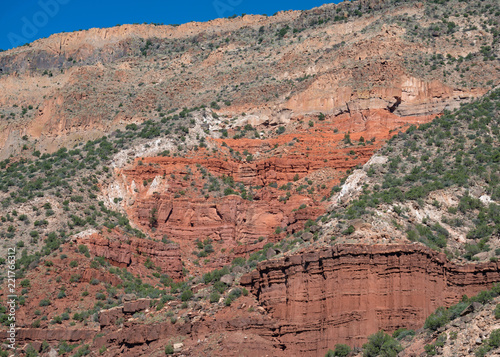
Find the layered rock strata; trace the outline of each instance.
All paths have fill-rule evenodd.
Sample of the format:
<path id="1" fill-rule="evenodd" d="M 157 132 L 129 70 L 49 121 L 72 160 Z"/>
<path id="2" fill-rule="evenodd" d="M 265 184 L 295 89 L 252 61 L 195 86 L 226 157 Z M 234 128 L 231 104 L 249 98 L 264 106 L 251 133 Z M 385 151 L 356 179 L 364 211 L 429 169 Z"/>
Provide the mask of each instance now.
<path id="1" fill-rule="evenodd" d="M 44 340 L 93 341 L 93 347 L 113 346 L 119 355 L 128 356 L 144 355 L 150 349 L 160 348 L 166 341 L 180 337 L 192 355 L 207 353 L 209 346 L 198 341 L 216 341 L 211 352 L 223 356 L 234 355 L 235 347 L 247 354 L 265 354 L 265 349 L 275 356 L 322 356 L 337 343 L 346 343 L 352 346 L 361 346 L 369 335 L 380 329 L 390 332 L 402 327 L 415 329 L 421 328 L 427 316 L 439 306 L 449 306 L 459 301 L 464 294 L 471 296 L 500 280 L 499 263 L 460 265 L 448 262 L 445 256 L 418 244 L 406 245 L 339 245 L 263 262 L 252 272 L 241 277 L 240 283 L 248 288 L 261 306 L 247 311 L 246 307 L 255 304 L 249 296 L 227 309 L 218 310 L 212 314 L 192 310 L 183 315 L 183 323 L 174 325 L 161 319 L 162 312 L 149 311 L 149 318 L 160 321 L 146 324 L 129 318 L 119 329 L 115 324 L 116 320 L 136 311 L 147 311 L 149 300 L 128 301 L 124 306 L 101 312 L 101 329 L 73 330 L 22 328 L 18 333 L 18 340 L 38 344 Z M 105 336 L 98 336 L 105 329 Z"/>
<path id="2" fill-rule="evenodd" d="M 77 243 L 86 245 L 89 249 L 90 253 L 97 256 L 106 258 L 109 263 L 120 268 L 127 268 L 131 273 L 140 274 L 147 270 L 144 265 L 148 259 L 153 266 L 160 268 L 162 273 L 167 274 L 174 279 L 180 279 L 182 276 L 182 265 L 180 251 L 178 245 L 174 244 L 166 244 L 162 242 L 155 241 L 133 237 L 125 237 L 119 234 L 110 234 L 105 236 L 96 233 L 86 237 L 78 238 Z"/>
<path id="3" fill-rule="evenodd" d="M 497 263 L 461 266 L 448 262 L 445 256 L 420 245 L 381 245 L 365 246 L 341 245 L 261 263 L 256 270 L 241 279 L 241 284 L 247 286 L 271 316 L 280 323 L 280 342 L 302 355 L 319 355 L 337 343 L 346 343 L 352 346 L 361 346 L 369 335 L 381 329 L 390 332 L 402 327 L 412 329 L 421 328 L 427 316 L 440 306 L 448 306 L 459 301 L 464 294 L 470 296 L 489 287 L 492 283 L 500 281 L 500 271 Z"/>

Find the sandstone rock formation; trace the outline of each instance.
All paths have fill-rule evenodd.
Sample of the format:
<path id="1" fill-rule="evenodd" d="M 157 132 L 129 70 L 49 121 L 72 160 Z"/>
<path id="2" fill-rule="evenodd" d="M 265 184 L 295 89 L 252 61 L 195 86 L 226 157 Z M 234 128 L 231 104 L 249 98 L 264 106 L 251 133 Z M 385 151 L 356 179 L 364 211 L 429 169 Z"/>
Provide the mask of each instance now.
<path id="1" fill-rule="evenodd" d="M 0 179 L 0 199 L 3 209 L 0 236 L 20 248 L 19 264 L 24 275 L 16 319 L 20 347 L 30 343 L 38 351 L 45 340 L 54 348 L 60 341 L 89 344 L 93 355 L 103 347 L 104 356 L 161 356 L 169 343 L 178 354 L 198 356 L 322 356 L 338 342 L 360 347 L 375 330 L 418 329 L 434 309 L 456 303 L 464 294 L 472 295 L 500 281 L 500 267 L 492 251 L 483 255 L 491 263 L 459 266 L 443 255 L 417 244 L 394 244 L 408 241 L 402 217 L 423 223 L 426 212 L 403 206 L 383 207 L 386 222 L 374 213 L 369 222 L 334 211 L 369 189 L 370 164 L 390 166 L 386 156 L 372 157 L 388 139 L 414 125 L 418 126 L 498 86 L 498 37 L 495 1 L 487 0 L 475 3 L 454 0 L 432 4 L 413 1 L 360 0 L 327 5 L 307 11 L 289 11 L 270 16 L 245 16 L 177 26 L 127 25 L 55 35 L 0 53 L 0 158 L 5 174 Z M 434 143 L 421 138 L 417 128 L 412 135 L 416 150 Z M 496 200 L 484 187 L 476 189 L 485 205 Z M 462 236 L 450 229 L 450 238 L 465 244 L 465 228 Z M 356 231 L 336 238 L 330 234 L 346 228 Z M 446 136 L 468 135 L 446 129 Z M 338 187 L 354 169 L 343 190 Z M 442 199 L 429 195 L 436 207 Z M 410 154 L 397 157 L 420 161 Z M 369 242 L 393 242 L 389 245 L 374 245 Z M 430 217 L 444 223 L 443 215 Z M 460 198 L 452 197 L 454 210 Z M 485 180 L 496 180 L 485 171 Z M 364 170 L 355 170 L 371 160 Z M 475 338 L 484 338 L 471 328 Z"/>
<path id="2" fill-rule="evenodd" d="M 135 273 L 143 273 L 146 269 L 144 265 L 148 258 L 153 266 L 160 268 L 162 273 L 167 274 L 174 279 L 178 279 L 182 277 L 182 266 L 180 253 L 178 245 L 174 244 L 168 244 L 132 237 L 123 236 L 120 232 L 115 232 L 104 236 L 99 234 L 94 234 L 78 239 L 77 242 L 87 246 L 92 254 L 99 257 L 104 257 L 111 264 L 121 268 L 126 268 Z"/>
<path id="3" fill-rule="evenodd" d="M 119 306 L 111 309 L 101 311 L 99 314 L 99 320 L 100 328 L 103 329 L 109 326 L 115 325 L 120 318 L 123 319 L 128 316 L 129 317 L 133 314 L 137 312 L 143 311 L 149 308 L 151 304 L 152 300 L 150 299 L 140 299 L 135 301 L 124 302 L 123 306 Z"/>
<path id="4" fill-rule="evenodd" d="M 239 282 L 249 289 L 263 307 L 251 312 L 241 308 L 246 304 L 254 304 L 249 296 L 231 310 L 218 310 L 215 315 L 192 311 L 184 315 L 183 323 L 173 325 L 170 321 L 146 324 L 130 317 L 134 312 L 146 310 L 150 305 L 149 298 L 127 302 L 122 306 L 100 312 L 100 325 L 107 335 L 94 338 L 93 346 L 99 348 L 104 345 L 111 346 L 121 355 L 133 356 L 147 349 L 162 346 L 165 340 L 181 335 L 188 351 L 195 355 L 208 351 L 215 338 L 222 347 L 211 352 L 226 356 L 232 355 L 233 348 L 250 353 L 262 353 L 266 348 L 277 356 L 293 355 L 320 356 L 337 343 L 346 343 L 352 346 L 359 346 L 366 341 L 366 336 L 380 329 L 390 332 L 402 327 L 417 329 L 421 327 L 426 317 L 439 306 L 448 306 L 459 301 L 464 294 L 471 296 L 500 280 L 499 263 L 475 264 L 459 266 L 449 262 L 445 256 L 420 245 L 341 245 L 284 257 L 260 263 L 255 271 L 243 276 Z M 19 340 L 25 342 L 90 340 L 100 330 L 53 330 L 24 328 L 19 331 Z M 122 317 L 123 327 L 118 330 L 114 323 Z M 162 313 L 152 311 L 148 314 L 162 318 Z M 252 341 L 259 341 L 260 346 L 251 345 Z M 212 341 L 207 345 L 199 341 Z M 264 311 L 269 317 L 261 316 Z"/>
<path id="5" fill-rule="evenodd" d="M 425 318 L 439 306 L 448 306 L 459 301 L 464 294 L 471 296 L 500 280 L 500 271 L 497 263 L 460 266 L 448 262 L 445 256 L 420 245 L 375 245 L 371 246 L 337 245 L 333 247 L 261 263 L 256 270 L 241 279 L 241 284 L 250 287 L 252 292 L 267 311 L 280 326 L 280 341 L 286 346 L 293 346 L 290 351 L 302 355 L 319 355 L 337 343 L 346 343 L 352 346 L 361 346 L 369 335 L 381 329 L 391 333 L 399 328 L 417 329 L 422 327 Z"/>
<path id="6" fill-rule="evenodd" d="M 140 157 L 134 160 L 132 165 L 116 168 L 116 181 L 106 189 L 108 204 L 126 211 L 133 222 L 143 229 L 155 228 L 153 234 L 159 238 L 165 235 L 180 245 L 181 250 L 191 252 L 195 240 L 211 239 L 221 244 L 220 249 L 235 250 L 242 244 L 248 247 L 242 251 L 245 255 L 262 247 L 258 245 L 248 246 L 261 237 L 272 236 L 278 227 L 284 229 L 291 234 L 303 228 L 305 222 L 324 213 L 328 203 L 325 199 L 347 170 L 366 163 L 376 149 L 380 147 L 383 141 L 409 125 L 428 122 L 433 116 L 409 117 L 401 118 L 385 110 L 368 110 L 352 115 L 329 116 L 323 121 L 316 121 L 314 133 L 299 124 L 294 133 L 267 139 L 214 139 L 216 154 L 205 149 L 187 157 Z M 210 195 L 210 178 L 228 178 L 246 187 L 250 200 L 234 195 Z M 251 162 L 236 159 L 230 152 L 246 152 L 255 156 Z M 336 132 L 352 132 L 351 139 L 359 144 L 344 145 L 345 135 Z M 231 262 L 230 258 L 217 264 Z M 154 213 L 154 228 L 151 220 Z"/>

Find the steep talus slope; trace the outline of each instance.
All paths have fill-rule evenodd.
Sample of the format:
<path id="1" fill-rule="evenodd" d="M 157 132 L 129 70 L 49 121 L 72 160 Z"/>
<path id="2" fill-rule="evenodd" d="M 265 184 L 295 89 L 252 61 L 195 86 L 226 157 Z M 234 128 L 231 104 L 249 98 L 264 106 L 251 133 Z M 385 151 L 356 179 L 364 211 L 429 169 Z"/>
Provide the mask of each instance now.
<path id="1" fill-rule="evenodd" d="M 500 317 L 500 300 L 498 296 L 498 289 L 494 288 L 475 297 L 470 305 L 466 299 L 446 310 L 438 310 L 429 317 L 426 323 L 426 328 L 421 330 L 407 345 L 401 355 L 405 357 L 428 355 L 433 355 L 450 357 L 454 356 L 481 357 L 498 355 L 500 346 L 500 325 L 498 321 Z M 452 316 L 443 319 L 443 315 Z"/>

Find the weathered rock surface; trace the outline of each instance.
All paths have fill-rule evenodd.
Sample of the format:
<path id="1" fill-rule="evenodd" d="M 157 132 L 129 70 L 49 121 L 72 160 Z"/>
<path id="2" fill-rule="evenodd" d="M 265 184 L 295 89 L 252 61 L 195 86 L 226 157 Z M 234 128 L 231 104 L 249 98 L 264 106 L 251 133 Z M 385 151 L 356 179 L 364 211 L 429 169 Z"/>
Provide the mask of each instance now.
<path id="1" fill-rule="evenodd" d="M 28 328 L 21 328 L 16 331 L 16 337 L 21 341 L 29 342 L 32 341 L 41 341 L 56 342 L 60 341 L 75 342 L 82 342 L 91 340 L 99 331 L 90 329 L 50 329 Z"/>
<path id="2" fill-rule="evenodd" d="M 137 137 L 105 165 L 114 168 L 115 180 L 100 187 L 107 206 L 126 214 L 132 226 L 139 227 L 157 240 L 142 239 L 112 232 L 78 237 L 75 241 L 88 247 L 91 253 L 176 296 L 155 278 L 160 272 L 180 281 L 184 271 L 196 277 L 188 282 L 197 300 L 184 303 L 173 301 L 149 310 L 150 300 L 126 296 L 122 306 L 100 312 L 99 323 L 90 318 L 61 319 L 69 311 L 78 315 L 95 308 L 95 300 L 105 289 L 109 299 L 117 299 L 122 275 L 104 265 L 96 267 L 81 253 L 56 254 L 31 262 L 25 303 L 17 310 L 18 341 L 40 347 L 44 339 L 54 346 L 60 341 L 92 343 L 92 353 L 106 344 L 106 356 L 160 355 L 168 342 L 184 355 L 321 356 L 338 342 L 359 347 L 377 329 L 420 328 L 426 316 L 440 305 L 449 305 L 500 280 L 498 263 L 458 266 L 450 263 L 441 255 L 417 245 L 369 246 L 343 245 L 261 263 L 257 270 L 240 279 L 236 269 L 221 279 L 235 292 L 240 281 L 256 296 L 242 296 L 227 307 L 223 299 L 209 306 L 206 294 L 212 288 L 201 283 L 200 274 L 227 264 L 296 231 L 325 211 L 330 191 L 347 171 L 366 162 L 385 140 L 410 125 L 426 123 L 443 112 L 479 96 L 498 83 L 496 61 L 486 59 L 487 45 L 495 48 L 493 22 L 484 20 L 489 12 L 469 11 L 465 17 L 450 15 L 457 30 L 431 40 L 415 30 L 434 26 L 427 4 L 411 1 L 387 4 L 378 0 L 358 1 L 359 15 L 350 11 L 351 1 L 306 11 L 281 12 L 275 16 L 248 16 L 177 26 L 128 25 L 56 35 L 0 54 L 0 159 L 55 151 L 61 147 L 72 147 L 103 135 L 117 136 L 114 130 L 150 119 L 157 123 L 180 107 L 207 107 L 176 123 L 189 120 L 194 127 L 180 129 L 182 144 L 163 130 L 147 144 L 144 136 Z M 228 177 L 246 186 L 253 200 L 220 191 L 209 195 L 199 172 L 191 177 L 187 168 L 199 165 L 215 177 Z M 484 342 L 484 318 L 464 335 L 472 337 L 470 345 L 447 355 L 465 355 Z M 347 203 L 362 186 L 362 176 L 354 177 L 349 192 L 340 191 L 336 202 Z M 197 244 L 207 238 L 216 249 L 203 261 Z M 483 312 L 475 306 L 458 323 L 461 329 Z M 306 244 L 315 244 L 317 225 L 301 235 Z M 244 135 L 258 138 L 225 138 L 239 133 L 249 123 L 253 128 Z M 366 221 L 352 221 L 358 235 L 366 231 Z M 269 260 L 284 252 L 274 248 L 265 251 Z M 138 157 L 155 155 L 170 149 L 175 157 Z M 432 57 L 442 58 L 431 67 L 423 64 Z M 468 3 L 454 3 L 458 16 Z M 70 329 L 76 323 L 89 329 Z"/>
<path id="3" fill-rule="evenodd" d="M 298 355 L 318 355 L 337 343 L 346 343 L 352 346 L 361 346 L 369 335 L 381 329 L 390 332 L 402 327 L 413 329 L 421 328 L 426 317 L 439 306 L 448 306 L 459 301 L 464 294 L 471 296 L 500 280 L 500 271 L 497 263 L 460 266 L 448 262 L 445 256 L 420 245 L 378 245 L 368 246 L 341 245 L 261 263 L 255 271 L 242 277 L 241 284 L 248 287 L 267 311 L 280 326 L 280 341 Z"/>
<path id="4" fill-rule="evenodd" d="M 426 355 L 425 348 L 426 345 L 435 345 L 436 356 L 451 357 L 457 356 L 472 357 L 479 355 L 478 350 L 487 346 L 493 331 L 500 328 L 498 320 L 495 316 L 495 308 L 500 302 L 500 298 L 497 297 L 490 302 L 485 304 L 481 304 L 476 302 L 470 305 L 459 317 L 435 331 L 430 333 L 426 330 L 420 332 L 410 341 L 400 355 L 402 357 L 414 357 Z M 499 347 L 493 347 L 486 355 L 489 356 L 498 356 L 500 351 Z M 441 342 L 437 343 L 439 337 Z"/>
<path id="5" fill-rule="evenodd" d="M 133 222 L 146 230 L 155 228 L 150 234 L 159 237 L 165 236 L 180 244 L 182 252 L 191 253 L 195 240 L 209 238 L 221 244 L 220 248 L 234 252 L 235 256 L 251 252 L 261 246 L 248 246 L 262 237 L 273 236 L 278 227 L 291 234 L 303 228 L 305 222 L 322 214 L 329 202 L 324 199 L 329 196 L 331 188 L 338 183 L 347 170 L 367 162 L 373 153 L 387 139 L 396 133 L 396 129 L 406 127 L 411 124 L 428 122 L 432 116 L 410 117 L 402 119 L 386 110 L 368 110 L 361 113 L 336 117 L 327 116 L 323 122 L 317 122 L 314 132 L 298 123 L 295 132 L 268 139 L 213 139 L 217 152 L 201 150 L 195 155 L 184 157 L 139 157 L 129 166 L 116 169 L 117 180 L 107 189 L 107 203 L 117 209 L 124 209 Z M 220 180 L 225 177 L 245 185 L 251 200 L 234 195 L 210 194 L 208 187 L 212 184 L 207 175 Z M 239 151 L 254 154 L 254 160 L 247 162 L 235 159 L 230 153 Z M 353 141 L 364 140 L 360 145 L 346 145 L 344 141 L 345 135 L 338 132 L 351 132 L 350 137 Z M 231 261 L 231 256 L 227 261 L 221 260 L 214 268 Z M 282 185 L 291 185 L 283 190 Z M 117 205 L 115 199 L 122 203 Z M 242 250 L 240 244 L 247 248 Z"/>
<path id="6" fill-rule="evenodd" d="M 155 267 L 160 267 L 162 272 L 168 275 L 174 279 L 178 279 L 182 277 L 182 266 L 179 248 L 177 244 L 167 244 L 157 241 L 142 239 L 135 237 L 127 237 L 121 234 L 111 233 L 105 236 L 98 234 L 94 234 L 82 238 L 78 238 L 77 243 L 86 245 L 91 253 L 97 256 L 106 258 L 112 265 L 129 268 L 131 272 L 140 273 L 147 269 L 144 265 L 148 258 Z"/>
<path id="7" fill-rule="evenodd" d="M 406 245 L 340 245 L 260 263 L 256 270 L 243 276 L 239 282 L 248 288 L 262 306 L 247 311 L 245 304 L 255 304 L 250 296 L 239 299 L 230 308 L 219 310 L 213 315 L 194 309 L 183 315 L 182 321 L 175 324 L 162 320 L 163 312 L 149 311 L 150 322 L 160 318 L 158 322 L 144 323 L 136 319 L 128 319 L 136 312 L 149 310 L 150 299 L 142 299 L 127 302 L 122 306 L 103 311 L 99 315 L 101 330 L 21 329 L 18 335 L 19 341 L 40 343 L 44 340 L 55 342 L 63 339 L 69 341 L 87 341 L 95 337 L 93 346 L 99 348 L 104 345 L 112 347 L 117 355 L 132 356 L 164 346 L 167 340 L 182 336 L 185 350 L 194 355 L 209 353 L 230 357 L 237 346 L 246 353 L 268 354 L 275 355 L 320 356 L 337 343 L 346 343 L 352 346 L 359 346 L 366 341 L 366 336 L 380 329 L 390 332 L 402 327 L 416 329 L 422 327 L 425 318 L 439 306 L 448 306 L 459 301 L 464 293 L 470 296 L 500 280 L 500 271 L 498 263 L 458 265 L 448 262 L 445 256 L 418 244 Z M 481 308 L 472 305 L 471 312 L 457 320 L 458 324 L 473 319 L 482 312 Z M 106 331 L 105 335 L 96 336 L 102 331 Z M 119 327 L 116 322 L 121 319 Z"/>
<path id="8" fill-rule="evenodd" d="M 249 113 L 247 121 L 253 125 L 286 125 L 298 115 L 319 113 L 355 117 L 367 110 L 387 110 L 402 117 L 434 115 L 486 92 L 488 75 L 496 70 L 494 64 L 480 61 L 480 56 L 469 59 L 478 67 L 462 74 L 466 83 L 475 82 L 475 89 L 465 86 L 458 74 L 451 72 L 445 77 L 441 70 L 430 73 L 411 71 L 409 63 L 428 54 L 428 48 L 406 37 L 406 29 L 393 21 L 392 16 L 426 17 L 424 6 L 409 2 L 394 9 L 377 9 L 376 14 L 360 18 L 350 16 L 346 24 L 332 21 L 338 10 L 344 13 L 350 5 L 330 4 L 314 10 L 281 12 L 272 17 L 247 15 L 233 19 L 219 19 L 205 23 L 189 23 L 178 26 L 130 25 L 58 34 L 0 53 L 0 89 L 0 111 L 6 115 L 15 114 L 15 120 L 3 121 L 0 133 L 0 158 L 22 153 L 22 136 L 27 135 L 35 149 L 52 152 L 59 148 L 95 138 L 132 122 L 141 122 L 148 119 L 148 110 L 160 106 L 166 111 L 179 107 L 179 102 L 189 108 L 207 104 L 214 100 L 213 92 L 221 93 L 233 103 L 218 112 L 235 116 L 243 112 Z M 432 51 L 440 55 L 466 56 L 480 51 L 481 41 L 461 41 L 454 45 L 448 38 L 437 39 Z M 276 51 L 275 29 L 286 25 L 301 30 L 300 39 L 289 33 L 279 43 L 280 50 Z M 488 31 L 469 28 L 464 36 L 492 38 Z M 320 17 L 331 20 L 326 27 L 305 25 Z M 388 21 L 391 25 L 375 27 L 371 24 Z M 21 108 L 29 106 L 34 109 L 23 114 Z M 259 35 L 265 40 L 256 45 L 255 40 Z M 244 83 L 246 90 L 235 89 Z M 458 23 L 465 28 L 469 23 Z"/>
<path id="9" fill-rule="evenodd" d="M 143 311 L 149 308 L 152 300 L 150 299 L 137 299 L 139 300 L 124 302 L 123 306 L 119 306 L 106 310 L 102 310 L 99 314 L 99 322 L 101 329 L 114 324 L 121 318 L 123 319 L 128 316 L 129 317 L 133 314 L 137 312 Z"/>
<path id="10" fill-rule="evenodd" d="M 132 314 L 136 312 L 145 310 L 149 308 L 151 303 L 151 299 L 140 299 L 131 302 L 127 302 L 123 304 L 123 312 L 126 313 Z"/>

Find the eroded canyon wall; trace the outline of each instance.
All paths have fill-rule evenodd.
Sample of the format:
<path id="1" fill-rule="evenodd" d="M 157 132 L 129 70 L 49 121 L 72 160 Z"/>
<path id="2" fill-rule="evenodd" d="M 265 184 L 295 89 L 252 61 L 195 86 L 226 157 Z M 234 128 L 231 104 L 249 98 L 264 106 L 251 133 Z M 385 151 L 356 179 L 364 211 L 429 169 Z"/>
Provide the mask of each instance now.
<path id="1" fill-rule="evenodd" d="M 500 280 L 500 272 L 496 263 L 461 266 L 448 262 L 445 256 L 420 245 L 412 245 L 364 246 L 342 245 L 261 263 L 255 271 L 243 277 L 241 283 L 249 288 L 273 318 L 280 322 L 280 341 L 298 355 L 321 355 L 337 343 L 345 343 L 352 346 L 360 346 L 366 341 L 366 337 L 380 329 L 390 332 L 402 327 L 413 329 L 421 328 L 427 316 L 440 306 L 448 306 L 459 301 L 464 294 L 471 296 Z"/>
<path id="2" fill-rule="evenodd" d="M 241 277 L 241 285 L 248 287 L 251 294 L 229 308 L 210 312 L 192 310 L 184 316 L 183 322 L 175 325 L 161 319 L 163 312 L 148 311 L 147 315 L 152 323 L 144 324 L 139 319 L 130 319 L 121 327 L 101 321 L 101 326 L 63 331 L 57 329 L 45 331 L 37 328 L 23 328 L 18 331 L 18 339 L 22 342 L 40 344 L 44 340 L 92 341 L 94 347 L 117 345 L 122 356 L 140 356 L 148 347 L 159 348 L 172 339 L 183 339 L 187 355 L 206 355 L 209 350 L 221 356 L 232 356 L 237 352 L 244 356 L 269 354 L 275 356 L 322 356 L 337 343 L 345 343 L 351 346 L 361 346 L 369 335 L 380 329 L 390 332 L 402 327 L 416 329 L 421 328 L 427 316 L 440 306 L 449 306 L 459 301 L 464 294 L 471 296 L 500 280 L 500 270 L 497 262 L 461 266 L 448 262 L 445 256 L 418 244 L 395 245 L 339 245 L 263 262 L 253 271 Z M 124 316 L 120 308 L 113 308 L 100 316 L 117 314 L 116 318 Z M 199 341 L 218 340 L 215 349 Z"/>

